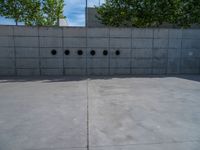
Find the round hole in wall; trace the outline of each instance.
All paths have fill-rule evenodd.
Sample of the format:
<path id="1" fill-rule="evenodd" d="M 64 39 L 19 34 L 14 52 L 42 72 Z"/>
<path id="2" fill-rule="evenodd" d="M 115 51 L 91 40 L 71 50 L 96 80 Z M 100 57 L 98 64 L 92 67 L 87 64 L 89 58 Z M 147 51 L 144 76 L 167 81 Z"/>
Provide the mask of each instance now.
<path id="1" fill-rule="evenodd" d="M 108 51 L 106 50 L 104 50 L 103 53 L 104 56 L 108 55 Z"/>
<path id="2" fill-rule="evenodd" d="M 78 55 L 83 55 L 83 51 L 81 50 L 79 50 L 77 51 Z"/>
<path id="3" fill-rule="evenodd" d="M 96 53 L 95 50 L 91 50 L 90 53 L 93 57 Z"/>
<path id="4" fill-rule="evenodd" d="M 120 51 L 118 50 L 117 49 L 115 53 L 117 56 L 120 55 Z"/>
<path id="5" fill-rule="evenodd" d="M 51 52 L 52 55 L 56 55 L 57 53 L 57 52 L 54 48 Z"/>
<path id="6" fill-rule="evenodd" d="M 65 55 L 69 55 L 70 54 L 70 50 L 65 50 Z"/>

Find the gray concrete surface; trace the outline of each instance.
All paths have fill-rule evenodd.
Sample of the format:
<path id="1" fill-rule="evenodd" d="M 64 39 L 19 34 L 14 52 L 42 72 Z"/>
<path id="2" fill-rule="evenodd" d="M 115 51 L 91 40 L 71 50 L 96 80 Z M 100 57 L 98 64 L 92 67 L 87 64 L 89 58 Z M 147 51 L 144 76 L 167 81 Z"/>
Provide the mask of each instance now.
<path id="1" fill-rule="evenodd" d="M 104 76 L 84 78 L 78 77 L 55 77 L 49 78 L 43 77 L 33 78 L 0 78 L 0 150 L 83 150 L 159 150 L 199 150 L 200 146 L 200 85 L 200 76 L 178 76 L 174 77 L 156 76 L 139 77 L 121 76 L 112 77 Z"/>

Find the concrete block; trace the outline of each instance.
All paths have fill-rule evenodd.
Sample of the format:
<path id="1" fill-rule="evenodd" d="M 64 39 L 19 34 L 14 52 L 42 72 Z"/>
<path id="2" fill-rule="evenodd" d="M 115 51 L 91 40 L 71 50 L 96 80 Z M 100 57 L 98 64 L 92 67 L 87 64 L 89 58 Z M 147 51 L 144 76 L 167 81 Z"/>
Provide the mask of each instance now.
<path id="1" fill-rule="evenodd" d="M 3 57 L 8 57 L 6 58 L 12 57 L 10 58 L 14 57 L 14 47 L 0 47 L 0 58 Z"/>
<path id="2" fill-rule="evenodd" d="M 40 47 L 62 47 L 63 46 L 62 43 L 62 38 L 56 37 L 42 37 L 38 38 L 40 39 Z"/>
<path id="3" fill-rule="evenodd" d="M 131 60 L 126 58 L 122 59 L 116 58 L 117 59 L 112 58 L 111 60 L 110 58 L 110 68 L 130 68 L 131 66 Z"/>
<path id="4" fill-rule="evenodd" d="M 109 35 L 109 28 L 87 28 L 87 36 L 90 37 L 108 37 Z"/>
<path id="5" fill-rule="evenodd" d="M 85 75 L 86 75 L 86 68 L 80 68 L 76 69 L 65 69 L 65 73 L 63 74 L 68 75 L 79 75 L 77 76 L 82 75 L 80 76 Z"/>
<path id="6" fill-rule="evenodd" d="M 38 27 L 23 26 L 14 26 L 14 35 L 17 36 L 36 36 L 37 38 L 38 34 Z"/>
<path id="7" fill-rule="evenodd" d="M 168 58 L 174 58 L 181 57 L 181 49 L 168 49 Z"/>
<path id="8" fill-rule="evenodd" d="M 47 76 L 51 76 L 64 75 L 63 73 L 63 69 L 41 69 L 41 75 Z"/>
<path id="9" fill-rule="evenodd" d="M 44 59 L 46 58 L 42 59 L 41 60 L 41 68 L 54 68 L 58 69 L 59 68 L 63 68 L 63 59 L 54 58 L 56 59 L 52 58 Z"/>
<path id="10" fill-rule="evenodd" d="M 130 68 L 110 68 L 110 75 L 129 75 L 130 73 Z"/>
<path id="11" fill-rule="evenodd" d="M 13 37 L 0 37 L 0 47 L 10 47 L 14 46 L 14 41 Z"/>
<path id="12" fill-rule="evenodd" d="M 139 58 L 135 59 L 132 59 L 132 66 L 130 67 L 135 68 L 151 68 L 152 66 L 152 59 L 145 58 L 147 59 L 143 58 Z"/>
<path id="13" fill-rule="evenodd" d="M 137 48 L 135 49 L 139 48 L 144 49 L 146 48 L 151 49 L 153 45 L 153 39 L 132 39 L 132 48 Z"/>
<path id="14" fill-rule="evenodd" d="M 14 68 L 12 69 L 2 68 L 4 69 L 0 69 L 0 76 L 10 76 L 15 75 L 15 69 Z"/>
<path id="15" fill-rule="evenodd" d="M 87 46 L 92 48 L 93 47 L 99 47 L 108 48 L 109 44 L 109 39 L 107 38 L 88 38 L 87 41 Z"/>
<path id="16" fill-rule="evenodd" d="M 167 73 L 170 74 L 179 74 L 180 72 L 180 58 L 171 58 L 169 59 L 168 60 Z"/>
<path id="17" fill-rule="evenodd" d="M 109 60 L 106 58 L 89 58 L 91 59 L 87 59 L 87 68 L 108 68 L 109 66 Z"/>
<path id="18" fill-rule="evenodd" d="M 1 24 L 0 29 L 0 36 L 13 36 L 13 26 L 2 26 Z"/>
<path id="19" fill-rule="evenodd" d="M 152 73 L 152 69 L 150 68 L 132 68 L 131 73 L 134 75 L 151 75 Z"/>
<path id="20" fill-rule="evenodd" d="M 131 48 L 131 38 L 110 38 L 110 47 L 115 48 Z"/>
<path id="21" fill-rule="evenodd" d="M 200 66 L 199 59 L 197 58 L 190 58 L 184 57 L 186 58 L 182 58 L 181 61 L 181 70 L 186 69 L 194 69 L 198 68 L 199 70 Z"/>
<path id="22" fill-rule="evenodd" d="M 168 54 L 168 49 L 160 49 L 156 48 L 154 49 L 153 50 L 153 58 L 166 58 Z"/>
<path id="23" fill-rule="evenodd" d="M 22 76 L 39 76 L 40 74 L 40 70 L 38 69 L 17 69 L 17 75 Z"/>
<path id="24" fill-rule="evenodd" d="M 132 37 L 134 38 L 138 38 L 136 39 L 141 38 L 153 38 L 153 29 L 138 29 L 134 28 L 132 31 Z"/>
<path id="25" fill-rule="evenodd" d="M 86 38 L 64 38 L 64 47 L 86 47 Z"/>
<path id="26" fill-rule="evenodd" d="M 182 42 L 182 48 L 184 49 L 191 48 L 195 48 L 199 49 L 200 48 L 200 44 L 199 40 L 195 39 L 183 39 Z"/>
<path id="27" fill-rule="evenodd" d="M 88 48 L 87 51 L 87 57 L 90 58 L 95 58 L 93 57 L 97 58 L 95 57 L 101 57 L 105 58 L 109 57 L 110 53 L 109 49 L 107 48 Z M 95 51 L 95 55 L 91 55 L 91 51 Z M 103 54 L 104 50 L 107 51 L 107 55 L 105 55 Z"/>
<path id="28" fill-rule="evenodd" d="M 132 30 L 131 28 L 110 28 L 110 37 L 124 37 L 131 38 L 131 34 Z"/>
<path id="29" fill-rule="evenodd" d="M 173 48 L 180 49 L 182 45 L 182 39 L 169 39 L 169 48 Z"/>
<path id="30" fill-rule="evenodd" d="M 100 75 L 98 76 L 103 75 L 109 75 L 109 69 L 107 68 L 88 68 L 87 70 L 87 74 L 90 75 Z"/>
<path id="31" fill-rule="evenodd" d="M 63 36 L 66 37 L 86 37 L 86 33 L 87 29 L 83 27 L 64 27 L 63 30 Z"/>
<path id="32" fill-rule="evenodd" d="M 64 53 L 62 48 L 48 47 L 50 48 L 40 48 L 40 57 L 47 58 L 52 58 L 63 57 Z M 52 55 L 51 51 L 53 50 L 56 50 L 56 53 L 57 51 L 56 55 Z"/>
<path id="33" fill-rule="evenodd" d="M 18 69 L 22 69 L 23 67 L 23 69 L 27 68 L 28 69 L 35 68 L 39 68 L 39 59 L 27 59 L 23 58 L 22 60 L 22 58 L 18 58 L 17 60 L 16 58 L 16 66 Z"/>
<path id="34" fill-rule="evenodd" d="M 20 47 L 16 47 L 16 57 L 20 58 L 21 57 L 39 57 L 39 48 L 30 48 L 32 47 L 26 48 Z"/>
<path id="35" fill-rule="evenodd" d="M 183 39 L 200 39 L 200 30 L 198 29 L 183 29 L 182 31 L 182 35 Z"/>
<path id="36" fill-rule="evenodd" d="M 193 58 L 191 57 L 198 58 L 200 55 L 200 50 L 198 49 L 191 48 L 189 49 L 182 49 L 182 57 L 188 57 Z"/>
<path id="37" fill-rule="evenodd" d="M 131 49 L 129 48 L 130 49 L 120 48 L 114 48 L 116 49 L 112 49 L 111 48 L 110 53 L 111 58 L 130 58 L 131 56 Z M 116 55 L 116 51 L 119 51 L 120 53 L 120 55 Z"/>
<path id="38" fill-rule="evenodd" d="M 39 27 L 39 36 L 45 36 L 50 37 L 48 36 L 55 37 L 62 37 L 62 28 L 54 27 Z"/>
<path id="39" fill-rule="evenodd" d="M 154 46 L 152 47 L 157 48 L 168 48 L 168 42 L 169 44 L 168 39 L 154 39 Z"/>
<path id="40" fill-rule="evenodd" d="M 65 53 L 64 56 L 66 58 L 71 58 L 75 57 L 80 58 L 85 58 L 86 57 L 87 49 L 85 48 L 73 48 L 65 47 L 64 49 L 64 54 L 65 52 L 67 50 L 69 50 L 70 54 L 69 52 L 69 55 L 65 55 Z M 83 52 L 82 55 L 78 55 L 78 51 L 80 51 L 81 50 Z"/>
<path id="41" fill-rule="evenodd" d="M 38 37 L 15 37 L 15 46 L 18 47 L 39 47 L 39 44 Z"/>
<path id="42" fill-rule="evenodd" d="M 132 49 L 133 53 L 132 51 L 132 57 L 135 58 L 151 58 L 152 56 L 152 49 Z"/>
<path id="43" fill-rule="evenodd" d="M 1 67 L 0 71 L 2 68 L 8 69 L 13 68 L 15 68 L 15 63 L 14 59 L 8 58 L 0 58 L 0 69 Z"/>
<path id="44" fill-rule="evenodd" d="M 153 68 L 152 70 L 152 74 L 155 75 L 166 75 L 167 73 L 166 68 Z"/>
<path id="45" fill-rule="evenodd" d="M 169 29 L 154 29 L 154 38 L 164 39 L 168 39 L 169 31 Z"/>
<path id="46" fill-rule="evenodd" d="M 72 69 L 79 68 L 86 68 L 86 59 L 84 58 L 65 58 L 64 61 L 64 68 L 74 68 Z"/>
<path id="47" fill-rule="evenodd" d="M 163 58 L 153 58 L 153 68 L 161 68 L 163 69 L 167 68 L 167 59 Z"/>
<path id="48" fill-rule="evenodd" d="M 169 29 L 169 39 L 181 39 L 182 37 L 182 29 Z"/>

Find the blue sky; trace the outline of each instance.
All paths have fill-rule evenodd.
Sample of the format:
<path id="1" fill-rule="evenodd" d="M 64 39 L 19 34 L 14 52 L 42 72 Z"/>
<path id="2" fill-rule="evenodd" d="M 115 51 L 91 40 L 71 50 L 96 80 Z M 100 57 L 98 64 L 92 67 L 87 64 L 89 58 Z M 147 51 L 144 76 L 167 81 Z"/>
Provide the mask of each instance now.
<path id="1" fill-rule="evenodd" d="M 65 5 L 66 3 L 64 10 L 64 14 L 67 18 L 67 19 L 69 26 L 84 26 L 85 24 L 85 0 L 65 0 Z M 15 24 L 13 20 L 11 19 L 6 19 L 2 17 L 0 17 L 0 24 L 8 24 L 10 25 Z M 94 5 L 98 6 L 99 5 L 99 1 L 100 1 L 101 4 L 104 0 L 92 0 L 88 0 L 88 5 L 89 7 L 93 7 Z"/>

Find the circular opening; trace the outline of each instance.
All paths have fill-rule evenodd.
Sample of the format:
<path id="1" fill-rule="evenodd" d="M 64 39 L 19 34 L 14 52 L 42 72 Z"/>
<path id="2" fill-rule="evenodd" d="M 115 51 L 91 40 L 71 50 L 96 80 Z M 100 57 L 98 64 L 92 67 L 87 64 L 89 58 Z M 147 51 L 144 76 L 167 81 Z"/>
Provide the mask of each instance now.
<path id="1" fill-rule="evenodd" d="M 106 50 L 104 50 L 103 52 L 103 56 L 104 54 L 105 56 L 108 55 L 108 51 Z"/>
<path id="2" fill-rule="evenodd" d="M 65 50 L 65 55 L 69 55 L 70 53 L 70 51 L 69 50 Z"/>
<path id="3" fill-rule="evenodd" d="M 120 51 L 118 50 L 117 49 L 115 53 L 117 56 L 120 55 Z"/>
<path id="4" fill-rule="evenodd" d="M 78 55 L 83 55 L 83 51 L 81 50 L 79 50 L 77 51 Z"/>
<path id="5" fill-rule="evenodd" d="M 96 52 L 93 50 L 91 50 L 90 53 L 93 57 L 94 56 Z"/>
<path id="6" fill-rule="evenodd" d="M 57 52 L 54 48 L 51 52 L 52 55 L 56 55 L 57 53 Z"/>

